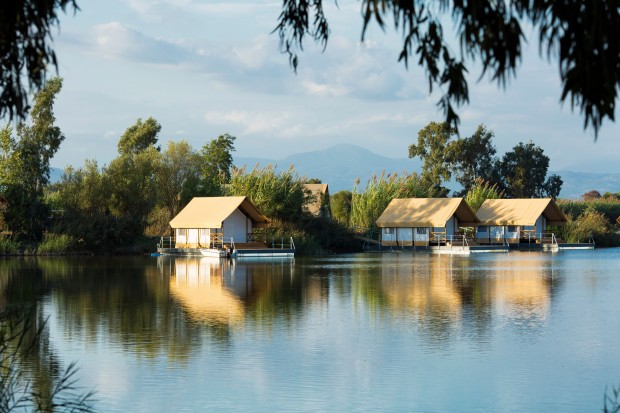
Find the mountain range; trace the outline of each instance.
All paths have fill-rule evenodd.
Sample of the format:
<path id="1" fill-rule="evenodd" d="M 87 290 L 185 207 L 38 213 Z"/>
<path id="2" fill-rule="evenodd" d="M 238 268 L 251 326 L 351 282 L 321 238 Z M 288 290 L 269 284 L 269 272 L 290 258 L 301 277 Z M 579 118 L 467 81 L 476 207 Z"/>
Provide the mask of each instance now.
<path id="1" fill-rule="evenodd" d="M 293 154 L 280 160 L 248 157 L 234 157 L 234 165 L 238 167 L 246 166 L 250 170 L 256 166 L 263 167 L 271 164 L 275 166 L 278 171 L 287 170 L 292 164 L 297 174 L 308 179 L 315 178 L 329 185 L 330 193 L 333 194 L 341 190 L 352 190 L 355 182 L 359 178 L 358 188 L 362 190 L 370 178 L 375 174 L 379 175 L 383 172 L 388 173 L 421 172 L 421 161 L 417 159 L 384 157 L 359 146 L 351 144 L 338 144 L 326 149 Z M 576 199 L 590 190 L 597 190 L 602 194 L 606 192 L 611 192 L 615 193 L 620 191 L 620 173 L 597 173 L 563 170 L 548 172 L 558 174 L 564 182 L 559 198 Z M 63 170 L 58 168 L 50 168 L 50 179 L 52 183 L 60 180 Z M 460 186 L 455 182 L 450 182 L 446 186 L 452 190 L 457 190 Z"/>

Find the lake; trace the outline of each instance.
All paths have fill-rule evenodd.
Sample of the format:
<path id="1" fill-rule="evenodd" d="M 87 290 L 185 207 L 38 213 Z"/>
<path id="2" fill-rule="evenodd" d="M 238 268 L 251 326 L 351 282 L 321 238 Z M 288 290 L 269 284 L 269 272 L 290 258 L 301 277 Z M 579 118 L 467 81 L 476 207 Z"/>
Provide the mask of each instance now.
<path id="1" fill-rule="evenodd" d="M 32 303 L 40 320 L 48 318 L 41 353 L 54 362 L 37 362 L 42 375 L 52 375 L 75 360 L 79 368 L 77 376 L 85 389 L 95 389 L 98 410 L 104 412 L 592 412 L 602 411 L 605 391 L 620 384 L 620 248 L 589 251 L 485 253 L 457 256 L 405 252 L 312 257 L 262 261 L 222 261 L 206 258 L 138 257 L 89 257 L 7 258 L 0 260 L 0 304 L 3 308 L 19 303 Z"/>

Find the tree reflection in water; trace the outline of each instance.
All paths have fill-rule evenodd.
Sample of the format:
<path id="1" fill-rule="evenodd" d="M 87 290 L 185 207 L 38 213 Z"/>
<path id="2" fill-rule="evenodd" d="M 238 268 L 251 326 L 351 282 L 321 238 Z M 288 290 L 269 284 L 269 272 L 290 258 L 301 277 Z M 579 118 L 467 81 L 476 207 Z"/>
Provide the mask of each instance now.
<path id="1" fill-rule="evenodd" d="M 79 375 L 76 365 L 71 363 L 65 368 L 59 359 L 51 342 L 41 299 L 49 290 L 38 261 L 31 258 L 23 260 L 0 260 L 0 410 L 4 412 L 17 411 L 61 412 L 87 412 L 94 411 L 94 394 L 79 388 Z"/>

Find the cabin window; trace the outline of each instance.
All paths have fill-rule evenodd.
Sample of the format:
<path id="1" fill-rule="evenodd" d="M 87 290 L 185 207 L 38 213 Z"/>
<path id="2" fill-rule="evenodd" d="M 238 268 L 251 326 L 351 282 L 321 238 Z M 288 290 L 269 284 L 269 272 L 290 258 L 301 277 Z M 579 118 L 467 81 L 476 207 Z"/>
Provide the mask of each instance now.
<path id="1" fill-rule="evenodd" d="M 481 233 L 487 233 L 488 231 L 488 226 L 478 226 L 478 232 Z"/>
<path id="2" fill-rule="evenodd" d="M 391 235 L 395 233 L 395 229 L 393 228 L 384 228 L 384 233 L 387 235 Z"/>
<path id="3" fill-rule="evenodd" d="M 426 235 L 427 233 L 427 229 L 425 228 L 416 228 L 416 234 L 421 235 Z"/>
<path id="4" fill-rule="evenodd" d="M 183 228 L 178 228 L 177 231 L 177 236 L 180 237 L 185 237 L 187 234 L 187 229 Z"/>
<path id="5" fill-rule="evenodd" d="M 508 226 L 507 228 L 507 232 L 514 233 L 518 231 L 518 226 Z"/>

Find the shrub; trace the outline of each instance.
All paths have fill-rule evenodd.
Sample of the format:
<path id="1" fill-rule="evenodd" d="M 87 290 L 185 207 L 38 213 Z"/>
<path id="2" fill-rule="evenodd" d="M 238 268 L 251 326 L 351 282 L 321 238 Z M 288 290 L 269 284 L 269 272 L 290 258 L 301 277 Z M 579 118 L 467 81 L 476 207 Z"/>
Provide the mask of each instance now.
<path id="1" fill-rule="evenodd" d="M 19 248 L 19 244 L 13 240 L 8 237 L 2 236 L 0 236 L 0 254 L 3 255 L 14 255 L 18 253 Z"/>
<path id="2" fill-rule="evenodd" d="M 71 252 L 77 252 L 78 248 L 78 242 L 71 236 L 64 234 L 45 233 L 42 242 L 38 245 L 37 252 L 39 254 L 63 254 Z"/>
<path id="3" fill-rule="evenodd" d="M 573 219 L 571 214 L 567 215 L 568 221 L 560 230 L 560 236 L 568 242 L 574 243 L 587 241 L 591 238 L 598 242 L 605 238 L 609 231 L 608 222 L 604 214 L 592 208 L 589 208 L 576 219 Z"/>
<path id="4" fill-rule="evenodd" d="M 577 217 L 581 215 L 589 208 L 593 209 L 598 212 L 603 213 L 610 224 L 614 223 L 620 215 L 620 200 L 613 198 L 601 198 L 596 200 L 584 201 L 563 200 L 558 201 L 558 205 L 566 215 L 572 215 L 573 217 Z"/>

